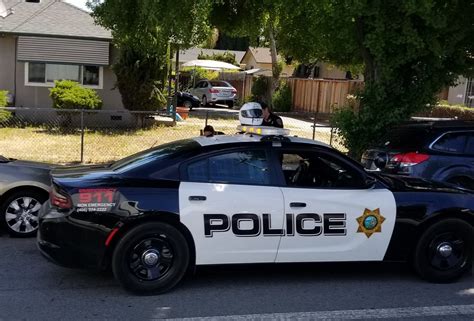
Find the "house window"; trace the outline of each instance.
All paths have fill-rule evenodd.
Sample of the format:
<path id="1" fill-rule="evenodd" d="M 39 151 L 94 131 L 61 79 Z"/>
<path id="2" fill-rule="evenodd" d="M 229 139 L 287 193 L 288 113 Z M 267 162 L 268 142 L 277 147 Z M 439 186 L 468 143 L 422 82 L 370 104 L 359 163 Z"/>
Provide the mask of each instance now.
<path id="1" fill-rule="evenodd" d="M 45 64 L 39 63 L 30 63 L 28 66 L 28 82 L 33 83 L 44 83 L 45 81 Z"/>
<path id="2" fill-rule="evenodd" d="M 98 89 L 102 89 L 103 67 L 90 65 L 55 64 L 31 62 L 27 62 L 25 66 L 25 85 L 30 86 L 40 86 L 53 87 L 56 80 L 70 80 L 78 82 L 86 87 L 90 87 Z"/>
<path id="3" fill-rule="evenodd" d="M 96 66 L 83 66 L 83 85 L 99 86 L 99 81 L 100 67 Z"/>
<path id="4" fill-rule="evenodd" d="M 80 82 L 80 66 L 76 65 L 49 64 L 46 64 L 46 82 L 50 83 L 54 83 L 54 81 L 59 80 L 70 80 Z"/>

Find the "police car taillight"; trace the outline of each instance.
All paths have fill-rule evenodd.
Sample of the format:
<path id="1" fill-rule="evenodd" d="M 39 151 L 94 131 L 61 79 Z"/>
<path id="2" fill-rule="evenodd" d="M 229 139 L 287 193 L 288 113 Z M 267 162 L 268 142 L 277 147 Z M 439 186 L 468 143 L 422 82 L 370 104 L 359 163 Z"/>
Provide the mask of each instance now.
<path id="1" fill-rule="evenodd" d="M 52 206 L 62 209 L 70 209 L 72 206 L 72 202 L 70 197 L 64 193 L 59 192 L 56 188 L 57 187 L 53 187 L 51 190 L 50 195 L 50 201 Z"/>

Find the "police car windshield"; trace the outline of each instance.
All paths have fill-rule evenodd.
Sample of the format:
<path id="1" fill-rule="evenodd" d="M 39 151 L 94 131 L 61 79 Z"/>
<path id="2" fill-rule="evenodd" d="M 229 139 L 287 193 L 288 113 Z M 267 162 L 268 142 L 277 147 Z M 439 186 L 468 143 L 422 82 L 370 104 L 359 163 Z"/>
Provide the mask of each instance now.
<path id="1" fill-rule="evenodd" d="M 165 144 L 146 150 L 140 152 L 127 157 L 114 163 L 109 166 L 114 171 L 124 172 L 130 170 L 134 169 L 143 165 L 160 160 L 164 160 L 183 153 L 193 150 L 200 145 L 195 141 L 190 139 L 180 140 Z"/>

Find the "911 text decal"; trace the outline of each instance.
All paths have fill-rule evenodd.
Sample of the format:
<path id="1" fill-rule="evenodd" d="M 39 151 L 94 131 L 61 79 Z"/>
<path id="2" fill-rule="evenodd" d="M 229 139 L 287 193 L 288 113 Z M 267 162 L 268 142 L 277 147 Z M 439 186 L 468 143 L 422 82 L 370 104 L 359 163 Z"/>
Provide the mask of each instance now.
<path id="1" fill-rule="evenodd" d="M 116 205 L 113 201 L 115 190 L 116 189 L 102 188 L 99 189 L 79 189 L 79 198 L 77 206 L 77 212 L 106 212 Z"/>
<path id="2" fill-rule="evenodd" d="M 346 235 L 346 215 L 343 213 L 327 213 L 322 215 L 314 213 L 286 214 L 284 228 L 271 227 L 271 214 L 263 214 L 261 218 L 258 214 L 246 213 L 237 213 L 230 217 L 224 214 L 204 214 L 204 231 L 206 237 L 213 237 L 216 232 L 228 232 L 230 229 L 234 235 L 241 237 L 254 237 L 261 234 L 264 236 L 293 236 L 296 234 L 303 236 L 317 236 L 321 235 L 330 236 L 342 236 Z M 242 227 L 242 223 L 247 223 L 245 228 Z"/>

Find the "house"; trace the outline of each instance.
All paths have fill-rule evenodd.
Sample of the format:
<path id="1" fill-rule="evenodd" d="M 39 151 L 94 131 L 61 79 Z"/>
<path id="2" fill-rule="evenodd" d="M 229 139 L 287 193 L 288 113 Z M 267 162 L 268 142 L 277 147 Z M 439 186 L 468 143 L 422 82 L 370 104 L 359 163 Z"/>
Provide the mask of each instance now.
<path id="1" fill-rule="evenodd" d="M 51 108 L 52 102 L 49 96 L 49 88 L 54 87 L 54 80 L 63 79 L 68 79 L 77 81 L 84 86 L 96 90 L 103 101 L 103 109 L 123 109 L 119 91 L 114 89 L 116 78 L 111 68 L 111 32 L 95 24 L 89 13 L 60 0 L 0 0 L 0 90 L 8 90 L 11 95 L 12 104 L 18 107 Z"/>
<path id="2" fill-rule="evenodd" d="M 262 47 L 249 47 L 241 61 L 241 65 L 243 65 L 246 70 L 260 69 L 257 75 L 261 74 L 267 76 L 272 76 L 272 65 L 270 49 Z M 319 62 L 316 64 L 317 68 L 313 72 L 313 78 L 332 79 L 347 79 L 348 74 L 346 70 L 342 70 L 331 64 L 323 62 Z M 291 77 L 294 73 L 294 66 L 289 65 L 285 65 L 281 74 L 282 77 Z M 360 79 L 361 75 L 357 75 L 358 79 Z M 277 56 L 280 60 L 281 56 Z"/>
<path id="3" fill-rule="evenodd" d="M 242 58 L 240 62 L 241 66 L 244 66 L 244 69 L 249 70 L 256 69 L 260 69 L 259 74 L 267 76 L 272 76 L 272 61 L 271 57 L 270 48 L 260 47 L 249 47 Z M 281 73 L 281 77 L 290 77 L 293 73 L 294 68 L 291 66 L 285 65 Z M 277 59 L 282 59 L 279 55 Z"/>
<path id="4" fill-rule="evenodd" d="M 456 85 L 449 88 L 447 96 L 447 99 L 450 104 L 461 104 L 465 105 L 469 107 L 474 107 L 474 78 L 459 77 Z"/>

